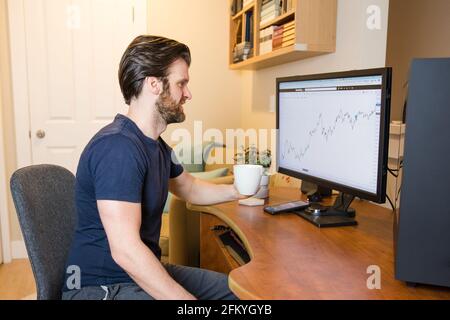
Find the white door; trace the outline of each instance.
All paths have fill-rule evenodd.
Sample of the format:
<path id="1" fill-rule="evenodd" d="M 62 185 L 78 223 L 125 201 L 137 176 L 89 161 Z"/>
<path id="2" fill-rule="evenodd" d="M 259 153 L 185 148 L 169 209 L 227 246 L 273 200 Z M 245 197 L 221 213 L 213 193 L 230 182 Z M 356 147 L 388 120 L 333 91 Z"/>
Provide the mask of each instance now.
<path id="1" fill-rule="evenodd" d="M 111 121 L 118 112 L 122 113 L 126 111 L 126 106 L 123 101 L 118 82 L 118 68 L 121 56 L 128 45 L 135 36 L 147 33 L 147 0 L 23 0 L 26 39 L 29 112 L 32 164 L 46 163 L 59 164 L 75 173 L 80 154 L 90 138 L 102 127 Z"/>

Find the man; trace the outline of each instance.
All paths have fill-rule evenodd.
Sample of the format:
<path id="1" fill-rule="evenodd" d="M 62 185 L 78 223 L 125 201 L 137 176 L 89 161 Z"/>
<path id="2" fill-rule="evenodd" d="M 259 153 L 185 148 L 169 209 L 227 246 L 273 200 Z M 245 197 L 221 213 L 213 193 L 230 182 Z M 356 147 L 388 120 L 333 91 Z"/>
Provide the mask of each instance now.
<path id="1" fill-rule="evenodd" d="M 127 48 L 120 63 L 119 82 L 125 101 L 130 107 L 127 115 L 117 115 L 114 122 L 101 129 L 93 138 L 82 153 L 77 171 L 76 188 L 76 201 L 78 216 L 78 223 L 67 265 L 80 271 L 81 277 L 78 288 L 71 274 L 67 274 L 63 292 L 64 299 L 236 299 L 229 289 L 226 275 L 196 268 L 161 264 L 159 242 L 162 212 L 169 190 L 182 199 L 197 204 L 212 204 L 242 198 L 232 185 L 214 185 L 196 179 L 171 160 L 172 149 L 159 137 L 169 124 L 183 122 L 185 118 L 183 104 L 192 97 L 187 85 L 189 80 L 188 70 L 191 60 L 189 48 L 185 45 L 167 38 L 151 36 L 138 36 Z"/>

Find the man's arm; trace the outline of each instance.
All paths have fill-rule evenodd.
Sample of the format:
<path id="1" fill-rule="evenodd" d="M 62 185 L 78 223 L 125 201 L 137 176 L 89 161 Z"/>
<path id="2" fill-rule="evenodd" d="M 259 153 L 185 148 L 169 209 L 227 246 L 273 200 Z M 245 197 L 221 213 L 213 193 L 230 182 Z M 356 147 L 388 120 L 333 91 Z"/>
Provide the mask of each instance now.
<path id="1" fill-rule="evenodd" d="M 102 223 L 106 232 L 112 255 L 115 262 L 128 273 L 129 276 L 145 291 L 155 299 L 183 299 L 181 300 L 196 299 L 168 275 L 165 269 L 153 253 L 142 241 L 140 237 L 141 215 L 141 204 L 120 201 L 98 200 L 97 203 Z"/>
<path id="2" fill-rule="evenodd" d="M 181 175 L 174 179 L 170 179 L 169 186 L 169 190 L 178 197 L 193 204 L 202 205 L 209 205 L 229 201 L 245 198 L 247 198 L 239 194 L 234 185 L 219 185 L 207 182 L 194 177 L 184 170 Z"/>

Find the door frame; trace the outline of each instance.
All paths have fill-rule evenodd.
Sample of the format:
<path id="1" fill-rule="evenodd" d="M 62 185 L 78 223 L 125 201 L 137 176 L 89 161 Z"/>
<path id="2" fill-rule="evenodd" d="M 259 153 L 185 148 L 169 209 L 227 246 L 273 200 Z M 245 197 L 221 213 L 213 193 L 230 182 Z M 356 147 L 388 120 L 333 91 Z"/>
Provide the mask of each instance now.
<path id="1" fill-rule="evenodd" d="M 1 256 L 0 263 L 9 263 L 12 261 L 12 257 L 10 235 L 9 213 L 8 206 L 7 188 L 6 169 L 5 154 L 3 132 L 4 131 L 0 130 L 0 222 L 1 244 Z M 0 113 L 0 124 L 2 121 L 2 116 Z M 0 100 L 2 98 L 0 92 Z"/>
<path id="2" fill-rule="evenodd" d="M 22 168 L 32 164 L 30 119 L 28 83 L 27 64 L 27 55 L 24 6 L 24 0 L 7 0 L 10 38 L 10 52 L 13 99 L 13 104 L 15 128 L 17 168 Z"/>

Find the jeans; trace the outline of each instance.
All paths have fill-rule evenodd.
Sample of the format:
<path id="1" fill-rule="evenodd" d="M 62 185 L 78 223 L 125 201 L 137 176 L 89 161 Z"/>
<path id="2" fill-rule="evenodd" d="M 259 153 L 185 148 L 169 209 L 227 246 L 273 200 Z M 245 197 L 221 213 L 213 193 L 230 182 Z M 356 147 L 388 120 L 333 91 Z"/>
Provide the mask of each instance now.
<path id="1" fill-rule="evenodd" d="M 170 276 L 178 283 L 198 299 L 203 300 L 234 300 L 238 299 L 230 290 L 228 286 L 228 277 L 227 275 L 203 269 L 177 265 L 163 264 Z M 63 292 L 62 299 L 65 300 L 153 300 L 155 299 L 134 283 L 119 283 L 110 285 L 82 287 L 80 290 L 74 290 Z"/>

